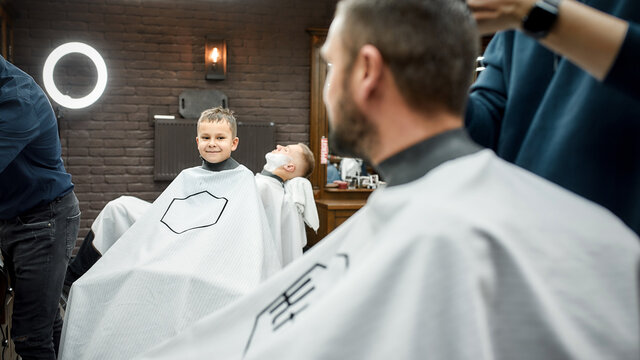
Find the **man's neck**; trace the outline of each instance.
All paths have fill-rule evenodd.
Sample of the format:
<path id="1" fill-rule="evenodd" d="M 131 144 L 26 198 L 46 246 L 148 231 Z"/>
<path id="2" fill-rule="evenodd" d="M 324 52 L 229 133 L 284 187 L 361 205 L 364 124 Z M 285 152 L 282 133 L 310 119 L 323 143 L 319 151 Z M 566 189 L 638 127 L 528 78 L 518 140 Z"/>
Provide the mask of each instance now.
<path id="1" fill-rule="evenodd" d="M 378 122 L 378 135 L 375 144 L 370 144 L 369 148 L 371 149 L 369 156 L 371 163 L 375 165 L 396 154 L 408 148 L 425 140 L 451 130 L 461 128 L 463 123 L 462 119 L 458 116 L 443 112 L 438 112 L 427 116 L 423 114 L 412 112 L 406 112 L 403 114 L 398 114 L 393 116 L 394 121 L 384 121 Z"/>
<path id="2" fill-rule="evenodd" d="M 281 167 L 274 169 L 273 174 L 275 175 L 282 179 L 283 182 L 288 180 L 292 178 L 291 174 L 285 170 Z"/>
<path id="3" fill-rule="evenodd" d="M 401 151 L 386 159 L 375 167 L 389 186 L 401 185 L 415 180 L 423 176 L 431 170 L 445 162 L 475 153 L 483 149 L 482 147 L 473 142 L 466 132 L 465 128 L 460 128 L 443 132 L 424 140 Z"/>
<path id="4" fill-rule="evenodd" d="M 273 172 L 268 171 L 264 169 L 263 169 L 260 174 L 265 176 L 273 178 L 277 180 L 281 183 L 282 183 L 283 185 L 286 180 L 281 177 L 282 176 L 276 174 Z"/>

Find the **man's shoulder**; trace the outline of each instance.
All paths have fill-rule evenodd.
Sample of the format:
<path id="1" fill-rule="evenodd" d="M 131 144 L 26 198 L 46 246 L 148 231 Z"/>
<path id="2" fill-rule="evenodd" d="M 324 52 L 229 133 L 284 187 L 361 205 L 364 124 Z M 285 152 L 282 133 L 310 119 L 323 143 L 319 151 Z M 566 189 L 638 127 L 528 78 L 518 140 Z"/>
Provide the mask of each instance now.
<path id="1" fill-rule="evenodd" d="M 0 78 L 2 81 L 2 92 L 0 92 L 0 101 L 9 99 L 13 100 L 18 99 L 26 103 L 32 102 L 31 95 L 36 87 L 36 84 L 32 77 L 25 73 L 17 70 L 12 71 L 5 71 Z"/>
<path id="2" fill-rule="evenodd" d="M 420 226 L 435 228 L 449 217 L 462 226 L 466 224 L 475 231 L 482 231 L 518 237 L 553 236 L 600 238 L 608 238 L 607 233 L 615 233 L 627 238 L 634 238 L 633 234 L 618 218 L 602 207 L 526 170 L 500 159 L 490 149 L 479 153 L 445 163 L 408 186 L 383 192 L 384 198 L 376 202 L 376 210 L 382 219 L 392 217 L 396 213 Z"/>
<path id="3" fill-rule="evenodd" d="M 282 187 L 283 183 L 274 177 L 266 175 L 259 173 L 255 173 L 255 178 L 257 182 L 266 183 L 272 183 L 277 184 Z"/>

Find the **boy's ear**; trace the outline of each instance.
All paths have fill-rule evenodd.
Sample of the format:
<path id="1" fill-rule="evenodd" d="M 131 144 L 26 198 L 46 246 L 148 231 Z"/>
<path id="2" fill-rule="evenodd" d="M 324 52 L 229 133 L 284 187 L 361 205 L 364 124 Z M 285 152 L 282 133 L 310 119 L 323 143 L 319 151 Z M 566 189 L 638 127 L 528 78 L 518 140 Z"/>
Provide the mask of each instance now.
<path id="1" fill-rule="evenodd" d="M 198 146 L 199 144 L 199 137 L 197 136 L 195 137 L 196 143 Z"/>
<path id="2" fill-rule="evenodd" d="M 232 142 L 232 144 L 231 151 L 235 151 L 237 148 L 239 142 L 239 138 L 237 137 L 235 137 Z"/>

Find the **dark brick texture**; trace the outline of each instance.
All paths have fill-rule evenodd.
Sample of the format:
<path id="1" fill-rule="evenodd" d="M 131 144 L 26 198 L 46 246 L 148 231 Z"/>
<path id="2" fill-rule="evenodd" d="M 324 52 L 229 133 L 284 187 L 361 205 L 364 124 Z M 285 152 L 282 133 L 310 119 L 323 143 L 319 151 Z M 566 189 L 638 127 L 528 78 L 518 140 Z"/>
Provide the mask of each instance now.
<path id="1" fill-rule="evenodd" d="M 154 135 L 150 115 L 160 112 L 178 116 L 178 95 L 186 89 L 218 89 L 229 97 L 229 107 L 235 111 L 239 121 L 256 122 L 274 122 L 277 126 L 277 142 L 283 144 L 309 141 L 309 88 L 310 38 L 305 29 L 312 27 L 328 27 L 335 9 L 335 0 L 15 0 L 9 2 L 15 10 L 14 29 L 14 63 L 32 76 L 42 85 L 42 70 L 46 57 L 58 45 L 71 41 L 80 41 L 91 45 L 101 53 L 108 67 L 108 83 L 104 94 L 93 106 L 80 110 L 61 109 L 60 129 L 66 168 L 72 174 L 82 211 L 82 219 L 79 240 L 85 235 L 96 216 L 108 201 L 126 193 L 152 202 L 168 184 L 153 181 Z M 75 54 L 65 56 L 56 67 L 54 77 L 59 89 L 73 97 L 85 96 L 94 86 L 96 81 L 95 67 L 85 56 Z M 206 35 L 227 40 L 228 72 L 225 81 L 205 81 L 204 47 Z"/>

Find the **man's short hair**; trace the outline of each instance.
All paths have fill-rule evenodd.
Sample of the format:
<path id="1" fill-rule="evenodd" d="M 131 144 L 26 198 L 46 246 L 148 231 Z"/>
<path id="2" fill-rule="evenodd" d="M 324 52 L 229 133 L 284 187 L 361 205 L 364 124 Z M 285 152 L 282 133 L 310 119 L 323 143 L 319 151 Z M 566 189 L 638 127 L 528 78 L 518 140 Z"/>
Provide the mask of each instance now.
<path id="1" fill-rule="evenodd" d="M 217 122 L 226 121 L 231 129 L 232 135 L 235 138 L 237 135 L 237 122 L 233 111 L 220 107 L 216 107 L 210 109 L 204 110 L 201 114 L 200 118 L 198 119 L 197 126 L 204 122 L 217 123 Z"/>
<path id="2" fill-rule="evenodd" d="M 350 60 L 346 71 L 350 72 L 358 52 L 365 44 L 371 44 L 379 50 L 384 60 L 385 64 L 389 66 L 399 90 L 409 105 L 420 110 L 429 111 L 445 109 L 455 114 L 462 115 L 466 106 L 467 96 L 473 73 L 473 67 L 478 54 L 479 37 L 476 28 L 465 1 L 457 0 L 343 0 L 337 5 L 336 16 L 343 15 L 344 19 L 341 38 Z"/>
<path id="3" fill-rule="evenodd" d="M 305 172 L 304 170 L 303 175 L 306 179 L 310 176 L 314 169 L 315 163 L 315 159 L 314 155 L 310 149 L 306 144 L 302 143 L 298 143 L 297 145 L 299 145 L 302 149 L 302 154 L 305 161 Z"/>

